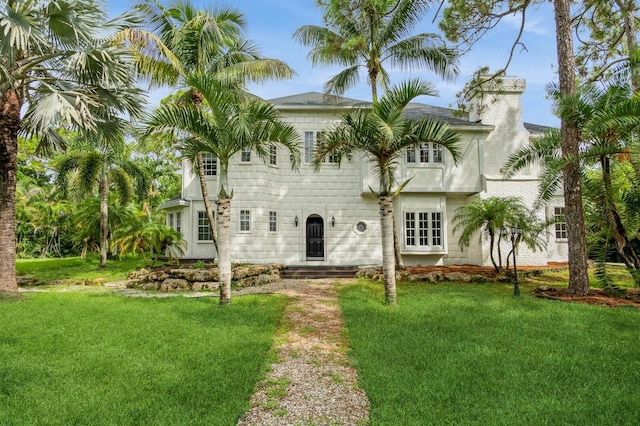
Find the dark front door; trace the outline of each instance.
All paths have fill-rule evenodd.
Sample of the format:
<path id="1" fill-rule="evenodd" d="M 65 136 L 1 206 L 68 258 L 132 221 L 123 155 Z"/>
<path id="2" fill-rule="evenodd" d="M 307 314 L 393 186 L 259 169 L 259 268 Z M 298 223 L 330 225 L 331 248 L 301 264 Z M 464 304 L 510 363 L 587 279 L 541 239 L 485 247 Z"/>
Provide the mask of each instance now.
<path id="1" fill-rule="evenodd" d="M 306 254 L 307 258 L 324 258 L 324 230 L 323 219 L 318 216 L 312 216 L 307 219 L 306 228 Z"/>

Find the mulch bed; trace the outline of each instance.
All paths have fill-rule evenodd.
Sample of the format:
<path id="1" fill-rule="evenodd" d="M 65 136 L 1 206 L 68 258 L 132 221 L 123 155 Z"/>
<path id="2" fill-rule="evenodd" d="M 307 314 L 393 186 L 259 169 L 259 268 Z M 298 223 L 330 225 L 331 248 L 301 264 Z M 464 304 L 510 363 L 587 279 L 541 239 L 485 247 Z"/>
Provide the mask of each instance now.
<path id="1" fill-rule="evenodd" d="M 588 295 L 584 296 L 569 294 L 566 288 L 538 288 L 533 292 L 536 296 L 554 300 L 569 302 L 574 302 L 612 307 L 625 306 L 633 306 L 640 309 L 640 289 L 628 289 L 625 297 L 616 297 L 608 295 L 602 289 L 591 288 Z"/>

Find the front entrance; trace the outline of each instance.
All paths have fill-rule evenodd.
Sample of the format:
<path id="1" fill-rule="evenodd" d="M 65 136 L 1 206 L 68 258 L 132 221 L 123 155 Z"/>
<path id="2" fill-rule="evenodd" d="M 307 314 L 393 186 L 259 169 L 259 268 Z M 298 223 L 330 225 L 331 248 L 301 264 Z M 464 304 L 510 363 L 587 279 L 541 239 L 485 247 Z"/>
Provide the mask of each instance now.
<path id="1" fill-rule="evenodd" d="M 307 260 L 324 260 L 324 221 L 320 216 L 314 215 L 308 217 L 306 223 L 306 254 Z"/>

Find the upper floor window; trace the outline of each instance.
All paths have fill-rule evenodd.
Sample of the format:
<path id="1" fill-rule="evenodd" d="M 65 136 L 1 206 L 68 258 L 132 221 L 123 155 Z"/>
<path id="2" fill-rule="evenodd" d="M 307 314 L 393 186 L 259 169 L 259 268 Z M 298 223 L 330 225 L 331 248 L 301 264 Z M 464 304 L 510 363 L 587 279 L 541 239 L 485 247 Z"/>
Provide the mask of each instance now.
<path id="1" fill-rule="evenodd" d="M 251 160 L 251 148 L 244 148 L 241 152 L 241 162 L 250 162 Z"/>
<path id="2" fill-rule="evenodd" d="M 555 234 L 556 239 L 568 239 L 567 229 L 567 225 L 565 215 L 565 207 L 554 207 Z"/>
<path id="3" fill-rule="evenodd" d="M 243 232 L 247 232 L 251 230 L 250 227 L 250 211 L 248 210 L 240 210 L 240 231 Z"/>
<path id="4" fill-rule="evenodd" d="M 277 212 L 273 211 L 269 211 L 269 231 L 272 232 L 277 232 Z"/>
<path id="5" fill-rule="evenodd" d="M 217 176 L 217 159 L 212 153 L 202 152 L 202 158 L 203 168 L 205 176 Z"/>
<path id="6" fill-rule="evenodd" d="M 405 247 L 410 248 L 440 248 L 444 247 L 443 240 L 443 213 L 438 211 L 432 211 L 422 212 L 410 211 L 405 213 Z"/>
<path id="7" fill-rule="evenodd" d="M 312 131 L 306 131 L 304 135 L 304 163 L 311 163 L 315 142 L 315 138 L 316 134 Z"/>
<path id="8" fill-rule="evenodd" d="M 443 149 L 442 145 L 432 142 L 422 142 L 418 146 L 407 148 L 406 155 L 406 163 L 411 164 L 443 164 Z"/>
<path id="9" fill-rule="evenodd" d="M 275 144 L 271 144 L 269 147 L 269 164 L 272 165 L 277 165 L 277 147 Z"/>
<path id="10" fill-rule="evenodd" d="M 205 211 L 198 211 L 198 241 L 213 241 L 213 236 L 207 215 Z"/>

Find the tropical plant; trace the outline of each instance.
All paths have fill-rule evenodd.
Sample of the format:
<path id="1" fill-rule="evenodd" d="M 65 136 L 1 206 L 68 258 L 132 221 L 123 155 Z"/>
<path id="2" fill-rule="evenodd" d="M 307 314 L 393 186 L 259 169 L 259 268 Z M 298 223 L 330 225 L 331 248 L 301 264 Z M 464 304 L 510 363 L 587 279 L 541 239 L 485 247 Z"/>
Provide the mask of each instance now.
<path id="1" fill-rule="evenodd" d="M 458 135 L 444 123 L 428 118 L 415 121 L 405 117 L 402 113 L 408 104 L 418 96 L 433 94 L 433 85 L 421 80 L 412 80 L 390 88 L 380 100 L 374 102 L 370 110 L 361 109 L 343 116 L 341 121 L 328 131 L 322 141 L 318 145 L 314 162 L 315 169 L 319 169 L 328 154 L 339 160 L 338 164 L 352 152 L 363 153 L 372 165 L 379 179 L 378 192 L 371 190 L 378 196 L 382 235 L 383 270 L 385 290 L 385 303 L 390 304 L 397 304 L 395 280 L 395 264 L 393 226 L 393 198 L 409 181 L 398 183 L 396 174 L 399 161 L 407 148 L 416 146 L 424 142 L 438 143 L 448 150 L 455 162 L 459 159 L 458 142 Z"/>
<path id="2" fill-rule="evenodd" d="M 70 194 L 72 199 L 79 200 L 96 195 L 100 200 L 100 220 L 99 224 L 100 234 L 100 267 L 105 268 L 109 251 L 109 214 L 108 203 L 109 193 L 113 190 L 117 194 L 121 204 L 125 205 L 136 196 L 141 199 L 145 198 L 149 188 L 147 175 L 137 164 L 129 159 L 129 153 L 124 139 L 114 140 L 105 140 L 99 132 L 81 140 L 77 150 L 73 150 L 59 158 L 56 164 L 57 177 L 56 182 L 57 187 L 61 189 L 63 194 Z"/>
<path id="3" fill-rule="evenodd" d="M 558 131 L 549 132 L 545 137 L 530 146 L 521 149 L 510 157 L 505 167 L 509 176 L 535 161 L 542 160 L 545 169 L 539 199 L 546 200 L 557 191 L 562 182 L 562 171 L 567 162 L 577 162 L 585 167 L 599 167 L 600 188 L 592 194 L 600 200 L 610 232 L 610 236 L 621 259 L 640 284 L 640 259 L 629 239 L 623 216 L 620 212 L 616 198 L 616 194 L 619 190 L 612 178 L 612 170 L 616 164 L 627 162 L 632 168 L 638 165 L 630 157 L 636 157 L 635 135 L 640 127 L 640 100 L 632 96 L 630 85 L 615 82 L 602 89 L 592 85 L 583 86 L 575 95 L 558 96 L 556 91 L 558 115 L 577 123 L 581 147 L 579 154 L 576 159 L 559 156 L 560 138 Z M 626 175 L 634 181 L 640 175 L 640 167 L 637 171 Z"/>
<path id="4" fill-rule="evenodd" d="M 410 0 L 321 0 L 316 3 L 324 9 L 323 16 L 325 27 L 310 25 L 300 27 L 293 36 L 304 45 L 311 48 L 309 56 L 313 64 L 337 65 L 345 68 L 326 82 L 324 89 L 326 97 L 343 94 L 358 83 L 361 71 L 366 71 L 367 83 L 370 87 L 373 101 L 378 100 L 378 86 L 385 90 L 390 86 L 390 76 L 384 64 L 397 65 L 406 70 L 429 70 L 446 79 L 457 75 L 457 54 L 444 43 L 437 35 L 430 33 L 411 34 L 412 29 L 425 16 L 431 2 Z M 404 269 L 401 253 L 394 221 L 394 246 L 396 265 L 399 269 Z"/>
<path id="5" fill-rule="evenodd" d="M 457 208 L 452 221 L 454 225 L 453 232 L 461 231 L 458 241 L 461 250 L 469 246 L 473 237 L 478 234 L 480 245 L 484 236 L 489 238 L 489 252 L 491 261 L 495 270 L 500 271 L 502 264 L 501 242 L 502 238 L 501 229 L 510 229 L 513 225 L 523 231 L 515 237 L 514 249 L 522 242 L 534 250 L 544 247 L 544 241 L 539 238 L 544 232 L 547 225 L 543 223 L 532 214 L 519 197 L 491 197 L 484 199 L 478 199 Z M 508 261 L 511 251 L 506 256 L 508 267 Z M 497 248 L 497 262 L 494 254 Z"/>
<path id="6" fill-rule="evenodd" d="M 186 89 L 184 98 L 189 100 L 197 109 L 202 101 L 202 95 L 194 88 L 189 85 L 186 79 L 190 74 L 205 74 L 219 81 L 223 86 L 244 92 L 246 82 L 290 78 L 294 72 L 281 60 L 262 57 L 254 43 L 243 37 L 245 22 L 241 13 L 235 8 L 223 6 L 213 9 L 197 10 L 190 0 L 172 2 L 167 8 L 155 0 L 148 0 L 137 5 L 136 9 L 145 17 L 147 30 L 133 28 L 120 33 L 120 39 L 129 43 L 137 58 L 137 69 L 141 76 L 149 78 L 153 87 L 168 84 Z M 214 216 L 209 197 L 204 170 L 202 156 L 198 155 L 195 162 L 206 212 L 213 236 L 213 241 L 217 251 L 217 234 L 214 224 Z"/>
<path id="7" fill-rule="evenodd" d="M 113 124 L 108 117 L 127 112 L 133 118 L 140 112 L 140 98 L 129 63 L 130 53 L 112 44 L 112 33 L 136 23 L 129 14 L 109 21 L 96 0 L 65 1 L 61 0 L 27 1 L 7 0 L 0 3 L 0 95 L 0 291 L 18 292 L 15 269 L 16 244 L 15 227 L 16 160 L 18 133 L 24 133 L 39 136 L 41 151 L 61 147 L 64 143 L 55 130 L 65 125 L 95 130 L 100 125 L 107 133 Z"/>
<path id="8" fill-rule="evenodd" d="M 365 70 L 374 102 L 378 97 L 378 86 L 385 90 L 390 87 L 390 76 L 385 63 L 408 70 L 428 70 L 446 78 L 451 78 L 457 75 L 457 54 L 445 44 L 436 34 L 430 33 L 410 34 L 415 25 L 421 21 L 430 5 L 429 1 L 401 0 L 323 0 L 316 2 L 325 9 L 323 15 L 325 27 L 313 25 L 302 26 L 294 34 L 294 38 L 311 49 L 309 56 L 313 64 L 337 65 L 345 68 L 325 83 L 325 93 L 329 95 L 341 95 L 358 83 L 361 69 Z"/>
<path id="9" fill-rule="evenodd" d="M 202 103 L 199 108 L 182 104 L 165 104 L 156 109 L 146 124 L 146 133 L 150 134 L 166 132 L 173 133 L 180 141 L 178 146 L 182 154 L 197 168 L 197 157 L 204 153 L 213 154 L 218 163 L 218 184 L 216 225 L 218 236 L 218 258 L 220 289 L 220 304 L 230 304 L 231 263 L 230 250 L 230 205 L 233 192 L 229 190 L 228 174 L 231 157 L 244 149 L 250 149 L 267 163 L 269 159 L 270 147 L 275 143 L 283 146 L 291 153 L 292 167 L 296 168 L 300 160 L 300 152 L 297 144 L 298 136 L 292 126 L 281 121 L 275 108 L 266 102 L 256 99 L 248 99 L 236 91 L 228 89 L 217 79 L 205 74 L 193 74 L 186 77 L 187 83 L 202 95 Z"/>

